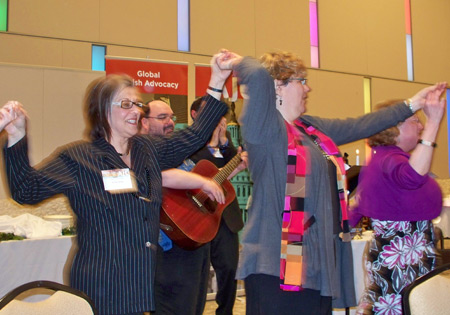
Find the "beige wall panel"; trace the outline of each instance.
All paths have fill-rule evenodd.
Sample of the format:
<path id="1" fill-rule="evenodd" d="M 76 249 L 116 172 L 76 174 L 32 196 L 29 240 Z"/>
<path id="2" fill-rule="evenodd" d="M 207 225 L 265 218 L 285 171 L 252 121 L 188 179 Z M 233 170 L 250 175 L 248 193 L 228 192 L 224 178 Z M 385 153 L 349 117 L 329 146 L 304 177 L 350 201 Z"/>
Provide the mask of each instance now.
<path id="1" fill-rule="evenodd" d="M 136 48 L 124 46 L 108 45 L 106 49 L 106 54 L 109 56 L 114 56 L 132 58 L 150 58 L 149 54 L 149 50 L 144 48 Z"/>
<path id="2" fill-rule="evenodd" d="M 289 1 L 285 0 L 277 1 L 275 6 L 273 1 L 267 0 L 255 1 L 255 30 L 256 56 L 258 57 L 267 51 L 281 50 L 294 52 L 301 56 L 304 61 L 306 66 L 310 66 L 310 50 L 309 1 L 305 0 Z"/>
<path id="3" fill-rule="evenodd" d="M 189 54 L 159 50 L 155 50 L 149 49 L 128 47 L 124 46 L 108 45 L 107 50 L 107 56 L 114 56 L 131 58 L 148 59 L 153 59 L 175 61 L 179 61 L 186 62 Z"/>
<path id="4" fill-rule="evenodd" d="M 188 62 L 192 64 L 197 63 L 209 64 L 212 55 L 201 55 L 189 53 L 167 51 L 150 49 L 145 49 L 128 47 L 112 45 L 108 45 L 107 50 L 107 54 L 110 56 L 126 57 L 131 58 L 135 58 L 152 59 L 173 61 Z"/>
<path id="5" fill-rule="evenodd" d="M 254 0 L 231 0 L 227 1 L 213 0 L 197 0 L 190 2 L 191 30 L 191 52 L 212 55 L 222 48 L 226 48 L 242 55 L 255 55 L 255 21 Z"/>
<path id="6" fill-rule="evenodd" d="M 81 139 L 85 130 L 85 123 L 83 115 L 83 106 L 82 104 L 86 89 L 90 82 L 99 77 L 104 76 L 104 72 L 98 71 L 83 71 L 52 69 L 44 69 L 44 95 L 43 118 L 43 155 L 47 156 L 56 150 L 56 148 L 65 144 Z"/>
<path id="7" fill-rule="evenodd" d="M 372 102 L 373 106 L 379 102 L 386 100 L 397 98 L 400 99 L 405 99 L 413 96 L 421 89 L 429 85 L 426 85 L 401 81 L 378 79 L 372 79 Z M 436 141 L 438 145 L 434 153 L 431 171 L 441 178 L 448 178 L 449 176 L 448 138 L 447 117 L 447 112 L 442 120 L 439 133 Z M 425 122 L 422 112 L 418 112 L 422 122 Z"/>
<path id="8" fill-rule="evenodd" d="M 62 66 L 62 40 L 57 40 L 8 34 L 0 34 L 0 40 L 2 49 L 0 49 L 0 62 L 14 63 L 49 66 Z"/>
<path id="9" fill-rule="evenodd" d="M 354 117 L 364 114 L 363 76 L 350 75 L 318 70 L 308 69 L 308 84 L 312 90 L 308 95 L 307 114 L 315 115 L 326 118 L 339 118 Z"/>
<path id="10" fill-rule="evenodd" d="M 17 100 L 23 104 L 30 118 L 30 122 L 28 125 L 28 132 L 30 152 L 30 160 L 32 164 L 39 162 L 43 156 L 42 150 L 43 136 L 42 132 L 43 120 L 43 72 L 41 68 L 33 67 L 28 67 L 0 64 L 0 105 L 3 106 L 9 100 Z M 6 198 L 7 186 L 2 170 L 2 183 L 0 183 L 0 198 Z M 1 155 L 2 165 L 3 168 L 3 155 Z"/>
<path id="11" fill-rule="evenodd" d="M 100 41 L 103 42 L 144 47 L 151 47 L 161 49 L 166 49 L 177 50 L 177 1 L 155 0 L 130 0 L 126 1 L 118 0 L 100 0 Z"/>
<path id="12" fill-rule="evenodd" d="M 67 68 L 81 69 L 90 70 L 92 67 L 92 44 L 84 42 L 74 41 L 66 41 L 66 40 L 62 42 L 63 54 L 62 67 Z"/>
<path id="13" fill-rule="evenodd" d="M 29 116 L 28 131 L 31 164 L 35 165 L 41 161 L 58 147 L 69 142 L 80 139 L 85 127 L 82 110 L 82 100 L 87 86 L 93 79 L 104 75 L 104 72 L 66 70 L 25 66 L 17 66 L 0 64 L 0 104 L 2 105 L 8 100 L 18 100 L 23 104 Z M 4 180 L 0 185 L 0 198 L 6 198 L 5 191 L 6 184 Z"/>
<path id="14" fill-rule="evenodd" d="M 363 1 L 366 5 L 367 23 L 365 35 L 367 39 L 367 50 L 368 74 L 375 76 L 403 79 L 407 79 L 406 41 L 405 22 L 405 14 L 404 1 L 380 0 L 374 0 L 370 1 Z"/>
<path id="15" fill-rule="evenodd" d="M 99 41 L 99 0 L 43 0 L 39 1 L 33 0 L 15 0 L 9 2 L 9 31 L 40 36 L 93 41 Z"/>
<path id="16" fill-rule="evenodd" d="M 450 43 L 450 1 L 446 0 L 430 0 L 426 1 L 420 0 L 411 0 L 412 22 L 413 54 L 414 62 L 414 80 L 422 82 L 434 83 L 440 81 L 445 81 L 450 82 L 450 63 L 449 59 Z"/>
<path id="17" fill-rule="evenodd" d="M 364 114 L 364 110 L 363 77 L 354 75 L 349 75 L 310 69 L 308 72 L 308 84 L 312 90 L 308 95 L 307 114 L 327 118 L 339 118 L 344 119 L 348 117 L 357 117 Z M 360 150 L 360 162 L 364 164 L 365 148 L 364 140 L 358 141 L 343 145 L 339 147 L 342 153 L 347 152 L 349 155 L 349 163 L 354 166 L 356 162 L 356 150 Z"/>
<path id="18" fill-rule="evenodd" d="M 0 104 L 2 107 L 7 100 L 16 100 L 22 103 L 30 118 L 28 126 L 29 130 L 31 162 L 36 163 L 42 159 L 43 155 L 42 150 L 43 136 L 42 132 L 43 120 L 43 73 L 42 68 L 16 66 L 0 65 Z"/>
<path id="19" fill-rule="evenodd" d="M 402 79 L 407 79 L 406 64 L 406 52 L 404 18 L 404 1 L 370 0 L 366 1 L 352 0 L 319 2 L 319 46 L 321 68 L 351 73 L 366 74 Z"/>
<path id="20" fill-rule="evenodd" d="M 351 0 L 342 0 L 338 1 L 319 1 L 318 6 L 319 49 L 320 67 L 326 69 L 354 73 L 364 74 L 368 72 L 367 57 L 367 40 L 366 35 L 367 29 L 365 7 L 367 1 Z"/>
<path id="21" fill-rule="evenodd" d="M 406 99 L 411 97 L 423 88 L 429 86 L 429 85 L 420 84 L 411 82 L 385 79 L 373 78 L 371 81 L 371 89 L 372 109 L 378 103 L 386 100 L 395 99 Z"/>

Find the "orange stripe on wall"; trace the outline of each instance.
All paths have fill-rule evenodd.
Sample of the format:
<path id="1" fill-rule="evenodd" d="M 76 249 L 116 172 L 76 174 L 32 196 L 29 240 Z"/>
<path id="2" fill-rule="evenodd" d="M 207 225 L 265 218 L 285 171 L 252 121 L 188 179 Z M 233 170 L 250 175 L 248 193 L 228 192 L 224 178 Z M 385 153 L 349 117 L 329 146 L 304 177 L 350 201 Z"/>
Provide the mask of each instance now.
<path id="1" fill-rule="evenodd" d="M 405 8 L 405 26 L 406 34 L 412 35 L 411 34 L 411 13 L 410 4 L 410 0 L 404 0 Z"/>

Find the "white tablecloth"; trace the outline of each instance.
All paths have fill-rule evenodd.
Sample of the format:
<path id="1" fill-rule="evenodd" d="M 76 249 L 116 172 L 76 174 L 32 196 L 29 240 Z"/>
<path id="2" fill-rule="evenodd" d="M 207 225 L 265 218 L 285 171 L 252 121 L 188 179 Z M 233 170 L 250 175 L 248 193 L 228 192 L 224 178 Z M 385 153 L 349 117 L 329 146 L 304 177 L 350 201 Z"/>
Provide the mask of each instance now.
<path id="1" fill-rule="evenodd" d="M 74 236 L 61 236 L 61 237 L 41 239 L 29 239 L 18 241 L 10 241 L 0 242 L 0 298 L 13 289 L 21 285 L 32 281 L 41 280 L 47 280 L 69 285 L 69 279 L 70 269 L 76 249 L 76 242 Z"/>
<path id="2" fill-rule="evenodd" d="M 25 283 L 38 280 L 48 280 L 69 285 L 69 280 L 70 268 L 77 248 L 74 236 L 63 236 L 55 238 L 0 242 L 0 297 L 2 297 L 11 290 Z M 364 281 L 365 275 L 363 257 L 364 251 L 367 243 L 371 237 L 371 232 L 365 232 L 362 239 L 352 241 L 355 288 L 356 297 L 358 301 L 364 289 Z M 332 315 L 345 314 L 345 310 L 341 309 L 334 309 Z M 26 300 L 33 301 L 40 299 L 39 297 Z M 350 313 L 354 314 L 355 310 L 351 309 Z"/>
<path id="3" fill-rule="evenodd" d="M 433 220 L 434 225 L 438 227 L 442 230 L 443 237 L 447 238 L 450 237 L 450 197 L 448 197 L 443 199 L 443 208 L 440 215 L 437 219 Z"/>

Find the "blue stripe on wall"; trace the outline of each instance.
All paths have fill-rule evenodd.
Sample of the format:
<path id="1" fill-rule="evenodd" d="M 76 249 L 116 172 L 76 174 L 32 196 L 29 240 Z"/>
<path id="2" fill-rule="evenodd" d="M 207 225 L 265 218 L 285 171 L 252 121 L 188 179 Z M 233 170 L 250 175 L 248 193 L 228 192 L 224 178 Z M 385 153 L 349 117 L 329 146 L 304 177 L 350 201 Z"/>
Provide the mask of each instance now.
<path id="1" fill-rule="evenodd" d="M 105 64 L 106 46 L 94 45 L 92 45 L 92 70 L 97 71 L 105 71 Z"/>

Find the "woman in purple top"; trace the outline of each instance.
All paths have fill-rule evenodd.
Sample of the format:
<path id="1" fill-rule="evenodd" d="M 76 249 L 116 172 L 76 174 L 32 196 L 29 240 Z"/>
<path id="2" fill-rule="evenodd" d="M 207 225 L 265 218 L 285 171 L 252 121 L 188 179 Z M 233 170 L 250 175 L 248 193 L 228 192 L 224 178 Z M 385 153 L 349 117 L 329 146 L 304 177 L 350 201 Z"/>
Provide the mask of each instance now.
<path id="1" fill-rule="evenodd" d="M 428 174 L 430 168 L 436 136 L 445 109 L 445 100 L 440 98 L 446 86 L 441 84 L 441 88 L 430 94 L 423 109 L 427 120 L 424 128 L 415 114 L 396 126 L 385 130 L 369 138 L 369 144 L 372 148 L 372 159 L 361 174 L 357 197 L 357 206 L 352 212 L 351 223 L 357 223 L 363 215 L 370 218 L 374 233 L 367 256 L 366 267 L 369 279 L 369 283 L 359 303 L 358 314 L 402 314 L 401 290 L 419 276 L 423 275 L 435 268 L 436 259 L 434 243 L 434 237 L 431 220 L 439 215 L 442 207 L 442 196 L 439 186 Z M 390 102 L 378 105 L 378 109 L 394 104 Z"/>

